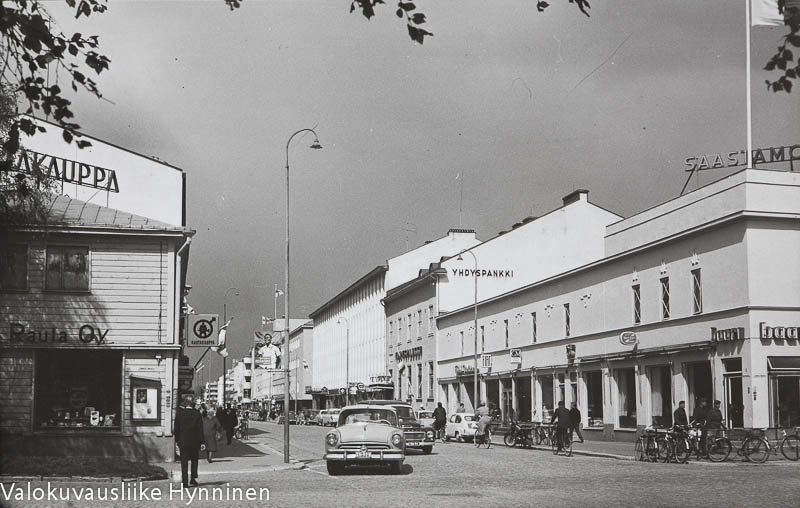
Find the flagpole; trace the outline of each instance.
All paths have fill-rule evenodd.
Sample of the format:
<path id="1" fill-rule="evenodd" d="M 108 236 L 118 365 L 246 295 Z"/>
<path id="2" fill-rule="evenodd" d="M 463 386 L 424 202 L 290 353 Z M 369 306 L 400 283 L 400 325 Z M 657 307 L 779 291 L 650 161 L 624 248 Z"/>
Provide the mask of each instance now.
<path id="1" fill-rule="evenodd" d="M 751 92 L 751 0 L 746 0 L 746 90 L 746 104 L 747 138 L 746 165 L 746 169 L 752 169 L 752 115 Z"/>

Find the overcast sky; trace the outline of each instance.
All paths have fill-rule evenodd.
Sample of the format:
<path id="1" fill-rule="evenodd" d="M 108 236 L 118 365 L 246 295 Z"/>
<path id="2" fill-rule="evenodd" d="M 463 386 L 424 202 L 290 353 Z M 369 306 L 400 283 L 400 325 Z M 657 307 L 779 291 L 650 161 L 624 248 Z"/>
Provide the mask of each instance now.
<path id="1" fill-rule="evenodd" d="M 99 35 L 103 52 L 112 59 L 110 71 L 98 80 L 107 102 L 85 97 L 75 98 L 77 119 L 86 133 L 143 154 L 156 156 L 187 171 L 189 226 L 197 230 L 190 254 L 191 305 L 199 312 L 221 312 L 226 288 L 237 287 L 241 296 L 228 293 L 228 315 L 236 317 L 229 335 L 233 356 L 244 355 L 262 315 L 273 315 L 272 286 L 283 287 L 285 145 L 293 131 L 314 126 L 325 149 L 308 150 L 313 137 L 296 137 L 291 146 L 292 317 L 304 317 L 375 266 L 454 227 L 473 227 L 485 241 L 529 214 L 540 215 L 561 205 L 561 197 L 578 188 L 590 189 L 589 201 L 626 216 L 677 196 L 685 182 L 684 157 L 745 149 L 745 0 L 595 1 L 588 19 L 565 0 L 557 0 L 542 14 L 531 0 L 418 0 L 418 9 L 428 15 L 427 29 L 436 35 L 420 46 L 410 41 L 393 5 L 385 5 L 370 22 L 350 10 L 347 0 L 243 0 L 241 9 L 230 12 L 222 1 L 113 1 L 106 13 L 76 23 L 62 2 L 46 4 L 65 30 Z M 754 148 L 799 143 L 798 95 L 767 92 L 763 82 L 774 75 L 761 70 L 788 28 L 753 28 L 753 121 Z M 221 375 L 221 362 L 215 354 L 205 372 Z M 701 185 L 726 174 L 718 171 L 700 176 Z"/>

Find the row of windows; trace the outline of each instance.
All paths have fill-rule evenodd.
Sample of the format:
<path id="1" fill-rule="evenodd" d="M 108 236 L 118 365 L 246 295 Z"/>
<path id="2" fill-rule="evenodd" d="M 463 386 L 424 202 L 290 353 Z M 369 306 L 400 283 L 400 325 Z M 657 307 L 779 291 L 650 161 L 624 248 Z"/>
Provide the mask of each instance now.
<path id="1" fill-rule="evenodd" d="M 404 340 L 409 340 L 415 336 L 421 340 L 423 336 L 423 331 L 429 336 L 433 334 L 435 330 L 435 319 L 433 304 L 426 309 L 426 316 L 423 320 L 423 310 L 419 308 L 416 312 L 416 328 L 412 327 L 414 326 L 413 313 L 408 313 L 406 317 L 401 316 L 395 321 L 389 321 L 389 344 L 394 344 L 395 338 L 398 342 L 398 346 Z M 427 323 L 427 330 L 424 330 L 424 323 Z"/>
<path id="2" fill-rule="evenodd" d="M 693 314 L 702 314 L 702 282 L 700 269 L 691 270 L 693 301 Z M 665 320 L 670 318 L 670 296 L 669 277 L 660 278 L 661 298 L 661 318 Z M 641 299 L 641 289 L 640 284 L 632 285 L 633 305 L 633 323 L 638 325 L 642 322 Z M 572 323 L 571 308 L 569 303 L 564 303 L 563 307 L 564 325 L 564 337 L 569 338 L 572 333 Z M 531 321 L 531 343 L 536 344 L 538 340 L 538 332 L 537 313 L 533 311 L 530 315 Z M 509 320 L 505 319 L 504 324 L 504 347 L 509 349 Z M 480 351 L 485 352 L 485 327 L 480 325 Z M 464 332 L 460 331 L 460 347 L 461 355 L 465 355 L 465 341 Z"/>
<path id="3" fill-rule="evenodd" d="M 433 399 L 435 395 L 435 391 L 437 386 L 435 379 L 434 361 L 429 361 L 427 366 L 428 372 L 428 392 L 427 390 L 428 399 Z M 418 399 L 423 399 L 423 364 L 419 362 L 416 366 L 417 380 L 415 397 Z M 405 390 L 402 388 L 403 381 L 403 376 L 401 372 L 400 377 L 398 382 L 400 387 L 400 398 L 407 398 L 403 394 Z M 411 383 L 411 372 L 409 368 L 409 378 L 407 378 L 409 394 L 414 388 Z M 392 371 L 390 370 L 388 375 L 392 376 Z"/>
<path id="4" fill-rule="evenodd" d="M 89 247 L 73 246 L 46 246 L 46 258 L 45 289 L 57 291 L 88 291 L 90 278 L 89 255 Z M 28 246 L 23 244 L 12 244 L 0 249 L 0 290 L 28 290 Z"/>

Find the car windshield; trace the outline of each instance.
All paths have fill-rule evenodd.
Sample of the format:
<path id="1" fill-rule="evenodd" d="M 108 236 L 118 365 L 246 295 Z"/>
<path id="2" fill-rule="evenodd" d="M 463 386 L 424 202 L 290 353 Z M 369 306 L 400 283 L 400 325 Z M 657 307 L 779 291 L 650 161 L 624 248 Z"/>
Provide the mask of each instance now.
<path id="1" fill-rule="evenodd" d="M 405 406 L 394 406 L 394 410 L 395 409 L 399 418 L 408 419 L 415 419 L 414 413 L 411 407 Z"/>
<path id="2" fill-rule="evenodd" d="M 433 417 L 433 413 L 429 411 L 420 411 L 419 414 L 419 418 L 429 418 Z"/>
<path id="3" fill-rule="evenodd" d="M 354 409 L 343 411 L 339 417 L 339 426 L 344 425 L 358 423 L 376 423 L 389 424 L 393 426 L 397 426 L 397 417 L 394 411 L 387 409 Z"/>
<path id="4" fill-rule="evenodd" d="M 474 415 L 464 415 L 463 419 L 468 422 L 472 421 L 476 421 Z"/>

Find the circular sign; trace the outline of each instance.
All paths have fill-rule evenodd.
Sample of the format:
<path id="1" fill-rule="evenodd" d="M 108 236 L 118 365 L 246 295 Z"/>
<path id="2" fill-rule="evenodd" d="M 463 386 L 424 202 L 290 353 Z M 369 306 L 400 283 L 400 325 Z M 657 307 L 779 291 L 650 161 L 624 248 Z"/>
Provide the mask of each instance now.
<path id="1" fill-rule="evenodd" d="M 340 388 L 339 391 L 340 394 L 344 394 L 346 393 L 346 389 L 344 388 Z"/>
<path id="2" fill-rule="evenodd" d="M 362 391 L 366 388 L 365 387 L 364 383 L 358 383 L 357 385 L 357 389 Z"/>
<path id="3" fill-rule="evenodd" d="M 636 333 L 631 331 L 626 331 L 621 333 L 619 339 L 622 345 L 634 345 L 638 343 L 638 337 Z"/>
<path id="4" fill-rule="evenodd" d="M 212 321 L 207 320 L 203 319 L 204 320 L 198 320 L 194 325 L 193 330 L 195 335 L 199 338 L 203 339 L 207 338 L 211 336 L 213 332 L 213 325 Z"/>

